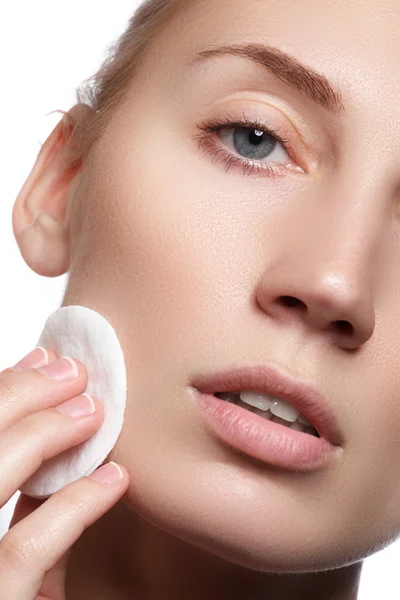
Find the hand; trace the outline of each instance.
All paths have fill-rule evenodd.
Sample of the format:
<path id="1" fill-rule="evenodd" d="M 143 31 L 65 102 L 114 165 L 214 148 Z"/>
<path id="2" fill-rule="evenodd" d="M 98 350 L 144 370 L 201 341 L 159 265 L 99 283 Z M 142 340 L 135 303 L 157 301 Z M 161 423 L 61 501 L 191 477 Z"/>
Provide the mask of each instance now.
<path id="1" fill-rule="evenodd" d="M 109 463 L 88 476 L 67 485 L 47 499 L 35 499 L 22 494 L 18 499 L 9 529 L 0 541 L 0 583 L 1 597 L 10 600 L 65 600 L 65 578 L 68 559 L 73 545 L 87 528 L 111 508 L 127 490 L 129 479 L 126 469 L 118 465 L 124 478 L 111 483 L 103 483 L 93 477 L 96 473 L 115 468 Z M 57 365 L 71 367 L 69 361 L 65 359 L 55 362 L 59 358 L 55 352 L 47 348 L 49 366 L 32 368 L 45 354 L 37 348 L 21 369 L 8 368 L 0 373 L 0 508 L 4 506 L 26 480 L 34 474 L 44 461 L 86 440 L 98 430 L 104 418 L 103 404 L 93 397 L 96 412 L 87 416 L 73 417 L 61 412 L 64 402 L 74 399 L 85 391 L 87 383 L 87 373 L 83 365 L 74 358 L 79 376 L 73 379 L 55 379 L 43 371 L 48 368 L 54 373 Z"/>

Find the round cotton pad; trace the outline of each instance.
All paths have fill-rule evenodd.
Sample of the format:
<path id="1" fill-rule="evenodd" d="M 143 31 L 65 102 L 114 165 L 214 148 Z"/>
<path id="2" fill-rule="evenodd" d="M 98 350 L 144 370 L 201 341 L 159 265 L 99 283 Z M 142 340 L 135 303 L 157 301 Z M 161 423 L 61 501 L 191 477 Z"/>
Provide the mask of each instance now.
<path id="1" fill-rule="evenodd" d="M 104 419 L 99 429 L 87 440 L 45 461 L 30 479 L 25 482 L 20 491 L 32 497 L 45 498 L 72 482 L 92 473 L 104 460 L 114 446 L 121 431 L 126 403 L 127 388 L 125 363 L 122 349 L 114 329 L 104 317 L 94 310 L 81 306 L 67 306 L 59 309 L 50 315 L 46 322 L 37 345 L 54 350 L 60 356 L 69 356 L 77 359 L 85 366 L 88 376 L 88 383 L 85 392 L 96 397 L 104 405 Z"/>

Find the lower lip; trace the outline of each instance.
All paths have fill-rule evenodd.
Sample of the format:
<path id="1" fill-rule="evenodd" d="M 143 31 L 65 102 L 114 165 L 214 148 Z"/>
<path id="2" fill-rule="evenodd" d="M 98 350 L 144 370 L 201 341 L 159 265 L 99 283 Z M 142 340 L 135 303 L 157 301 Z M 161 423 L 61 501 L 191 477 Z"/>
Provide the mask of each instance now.
<path id="1" fill-rule="evenodd" d="M 332 445 L 327 440 L 294 430 L 263 418 L 239 406 L 229 403 L 210 394 L 204 394 L 193 388 L 188 388 L 193 394 L 209 429 L 223 441 L 235 448 L 247 454 L 264 462 L 286 469 L 301 471 L 308 471 L 328 466 L 335 457 L 342 451 L 341 447 Z"/>

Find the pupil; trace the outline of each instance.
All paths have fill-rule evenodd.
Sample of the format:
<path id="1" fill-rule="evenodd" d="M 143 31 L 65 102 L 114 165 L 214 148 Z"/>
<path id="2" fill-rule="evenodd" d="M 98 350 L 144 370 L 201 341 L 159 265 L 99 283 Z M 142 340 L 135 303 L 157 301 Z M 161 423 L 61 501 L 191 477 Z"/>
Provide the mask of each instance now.
<path id="1" fill-rule="evenodd" d="M 257 145 L 263 142 L 262 137 L 264 133 L 263 131 L 258 130 L 254 130 L 254 134 L 252 133 L 250 133 L 250 140 L 253 144 Z"/>

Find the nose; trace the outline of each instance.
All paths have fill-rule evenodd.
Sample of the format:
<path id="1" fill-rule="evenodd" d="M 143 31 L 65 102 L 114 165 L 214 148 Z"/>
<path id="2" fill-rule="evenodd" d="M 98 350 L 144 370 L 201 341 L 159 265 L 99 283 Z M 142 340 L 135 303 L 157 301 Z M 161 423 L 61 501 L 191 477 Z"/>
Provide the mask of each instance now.
<path id="1" fill-rule="evenodd" d="M 281 255 L 276 255 L 274 265 L 270 266 L 259 283 L 256 293 L 258 303 L 265 312 L 277 320 L 284 322 L 302 326 L 317 333 L 325 332 L 342 348 L 355 349 L 367 341 L 372 335 L 375 325 L 375 313 L 372 300 L 372 294 L 365 273 L 351 261 L 351 256 L 347 260 L 335 261 L 335 269 L 325 255 L 311 259 L 298 252 L 294 252 L 283 260 Z"/>

